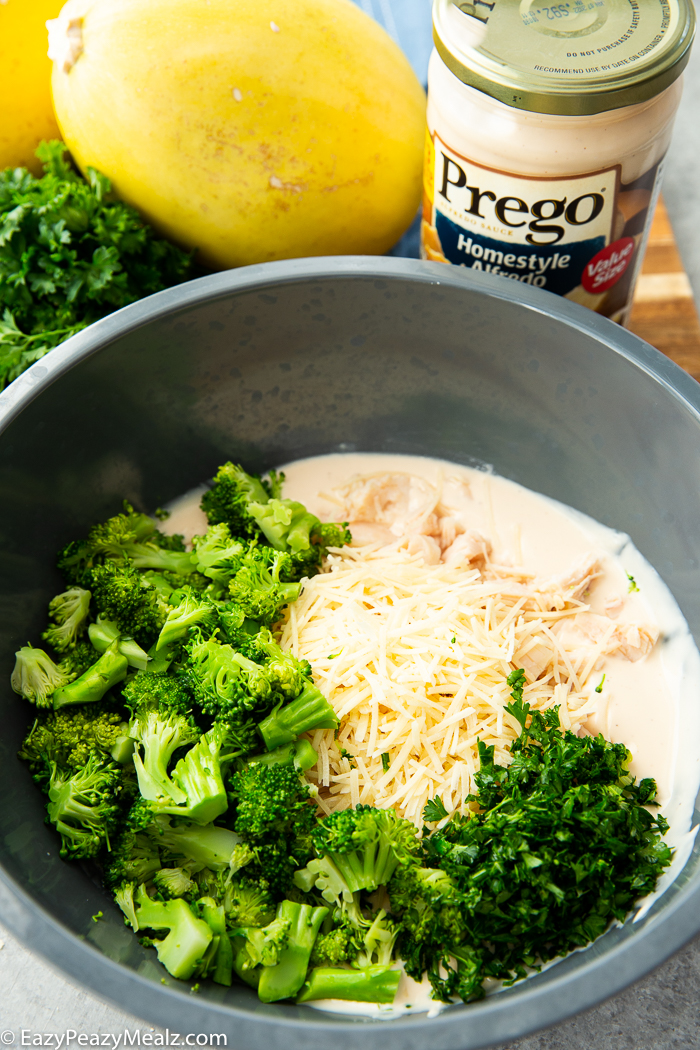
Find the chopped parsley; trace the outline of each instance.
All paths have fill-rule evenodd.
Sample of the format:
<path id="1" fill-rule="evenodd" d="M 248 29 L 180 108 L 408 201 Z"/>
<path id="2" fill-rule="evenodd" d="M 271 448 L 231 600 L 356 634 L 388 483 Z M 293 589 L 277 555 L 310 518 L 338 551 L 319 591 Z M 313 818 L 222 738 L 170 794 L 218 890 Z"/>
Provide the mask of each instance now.
<path id="1" fill-rule="evenodd" d="M 132 302 L 194 276 L 192 256 L 165 240 L 159 239 L 134 208 L 112 198 L 110 180 L 90 167 L 85 180 L 66 159 L 67 149 L 62 142 L 42 143 L 37 152 L 46 173 L 38 179 L 21 167 L 0 171 L 0 390 L 50 350 L 91 323 Z"/>
<path id="2" fill-rule="evenodd" d="M 342 748 L 340 753 L 342 758 L 344 758 L 348 760 L 351 768 L 356 768 L 355 756 L 348 751 L 344 748 Z"/>
<path id="3" fill-rule="evenodd" d="M 629 582 L 628 587 L 628 593 L 638 592 L 639 588 L 634 578 L 631 574 L 627 573 L 627 577 Z"/>
<path id="4" fill-rule="evenodd" d="M 557 707 L 540 714 L 522 700 L 523 670 L 511 673 L 512 700 L 505 708 L 520 724 L 520 734 L 510 747 L 511 763 L 503 767 L 495 761 L 495 749 L 479 740 L 480 771 L 475 775 L 477 794 L 466 797 L 479 811 L 454 815 L 442 829 L 423 835 L 423 869 L 398 871 L 389 888 L 393 905 L 402 922 L 399 950 L 409 974 L 417 978 L 427 970 L 436 995 L 446 1001 L 457 994 L 466 1000 L 482 997 L 485 977 L 513 982 L 548 960 L 582 946 L 600 936 L 614 919 L 623 923 L 638 899 L 651 892 L 673 853 L 662 837 L 669 826 L 664 818 L 649 811 L 655 804 L 656 784 L 652 779 L 635 780 L 628 770 L 631 757 L 624 745 L 560 730 Z M 443 804 L 437 799 L 426 806 L 425 819 L 435 820 Z"/>
<path id="5" fill-rule="evenodd" d="M 390 764 L 390 757 L 389 753 L 383 753 L 381 756 L 383 771 L 386 772 L 389 770 Z"/>

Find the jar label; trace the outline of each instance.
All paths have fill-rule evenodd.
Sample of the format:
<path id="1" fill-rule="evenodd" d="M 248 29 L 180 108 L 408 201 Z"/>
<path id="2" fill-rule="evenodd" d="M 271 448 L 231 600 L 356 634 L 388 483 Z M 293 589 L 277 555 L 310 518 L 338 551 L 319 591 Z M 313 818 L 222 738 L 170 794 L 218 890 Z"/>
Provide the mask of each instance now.
<path id="1" fill-rule="evenodd" d="M 518 175 L 481 165 L 453 150 L 438 135 L 426 137 L 425 195 L 422 231 L 422 258 L 450 263 L 520 281 L 565 296 L 618 320 L 624 320 L 641 256 L 640 247 L 658 190 L 658 165 L 630 185 L 620 185 L 620 165 L 590 173 L 563 177 L 533 177 Z"/>

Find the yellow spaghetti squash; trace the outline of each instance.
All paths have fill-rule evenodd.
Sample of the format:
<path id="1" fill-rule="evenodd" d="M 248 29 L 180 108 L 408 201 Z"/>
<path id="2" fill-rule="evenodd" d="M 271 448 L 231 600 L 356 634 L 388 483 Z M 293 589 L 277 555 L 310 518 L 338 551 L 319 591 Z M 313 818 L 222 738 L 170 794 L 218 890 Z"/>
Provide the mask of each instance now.
<path id="1" fill-rule="evenodd" d="M 415 215 L 420 197 L 425 95 L 405 57 L 384 31 L 349 0 L 69 0 L 52 29 L 53 97 L 62 134 L 81 168 L 92 165 L 110 178 L 117 193 L 166 236 L 199 251 L 203 262 L 218 268 L 307 255 L 384 252 L 396 241 Z"/>

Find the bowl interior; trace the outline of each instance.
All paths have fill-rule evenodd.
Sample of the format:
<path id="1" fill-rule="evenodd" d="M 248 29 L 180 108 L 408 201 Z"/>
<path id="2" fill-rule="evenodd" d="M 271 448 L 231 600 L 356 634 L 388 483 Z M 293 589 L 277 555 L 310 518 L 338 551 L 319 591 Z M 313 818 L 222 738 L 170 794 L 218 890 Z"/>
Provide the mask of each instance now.
<path id="1" fill-rule="evenodd" d="M 248 989 L 203 987 L 196 1001 L 161 983 L 165 971 L 137 941 L 90 871 L 59 860 L 55 833 L 43 824 L 43 800 L 16 754 L 31 714 L 8 687 L 14 651 L 44 629 L 46 604 L 61 584 L 53 567 L 56 549 L 129 501 L 150 512 L 207 478 L 228 458 L 257 471 L 303 456 L 333 451 L 384 451 L 434 456 L 459 463 L 492 465 L 496 472 L 570 505 L 629 535 L 671 588 L 698 641 L 700 619 L 700 421 L 692 381 L 628 333 L 544 294 L 423 264 L 372 260 L 354 268 L 324 262 L 304 267 L 282 264 L 193 283 L 129 308 L 72 342 L 55 366 L 35 369 L 0 437 L 0 699 L 3 729 L 0 743 L 0 863 L 31 947 L 63 944 L 63 964 L 105 996 L 132 996 L 121 1004 L 159 1023 L 196 1014 L 201 1026 L 234 1024 L 239 1048 L 257 1045 L 262 1021 L 268 1043 L 323 1041 L 334 1028 L 344 1045 L 358 1045 L 366 1024 L 289 1006 L 261 1006 Z M 678 917 L 700 881 L 696 852 L 677 882 L 641 923 L 609 931 L 594 947 L 480 1005 L 452 1008 L 429 1025 L 431 1046 L 477 1046 L 493 1039 L 513 1037 L 597 1000 L 654 965 L 700 927 L 700 918 Z M 425 1042 L 425 1015 L 382 1026 L 382 1037 L 401 1048 Z M 47 921 L 54 932 L 40 943 Z"/>

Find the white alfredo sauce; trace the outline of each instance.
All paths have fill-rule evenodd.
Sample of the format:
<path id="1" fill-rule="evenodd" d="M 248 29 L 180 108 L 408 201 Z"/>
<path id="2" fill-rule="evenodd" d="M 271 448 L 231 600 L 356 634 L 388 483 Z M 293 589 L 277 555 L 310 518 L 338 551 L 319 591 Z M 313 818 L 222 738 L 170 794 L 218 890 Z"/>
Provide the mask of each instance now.
<path id="1" fill-rule="evenodd" d="M 659 628 L 659 639 L 647 656 L 633 663 L 620 655 L 602 656 L 599 671 L 606 678 L 586 728 L 627 746 L 633 757 L 631 771 L 637 778 L 652 777 L 657 781 L 660 809 L 671 825 L 665 839 L 675 850 L 673 862 L 659 881 L 656 892 L 642 902 L 636 918 L 640 918 L 680 873 L 691 852 L 697 828 L 690 828 L 694 802 L 700 786 L 700 713 L 696 684 L 700 678 L 700 657 L 684 618 L 669 590 L 627 537 L 564 505 L 488 472 L 430 458 L 372 453 L 322 455 L 284 465 L 284 497 L 298 500 L 323 521 L 338 520 L 338 497 L 332 492 L 358 475 L 403 473 L 417 476 L 442 489 L 442 501 L 470 527 L 491 540 L 493 562 L 515 565 L 544 577 L 565 572 L 579 555 L 594 553 L 604 572 L 585 599 L 592 613 L 604 613 L 617 599 L 619 623 L 642 622 Z M 424 1011 L 436 1015 L 444 1005 L 431 1000 L 428 980 L 418 983 L 403 975 L 393 1006 L 329 1001 L 310 1003 L 314 1008 L 384 1018 Z M 203 486 L 173 503 L 167 531 L 184 533 L 187 539 L 206 530 L 207 521 L 199 506 Z M 629 576 L 635 580 L 639 590 L 629 593 Z"/>

